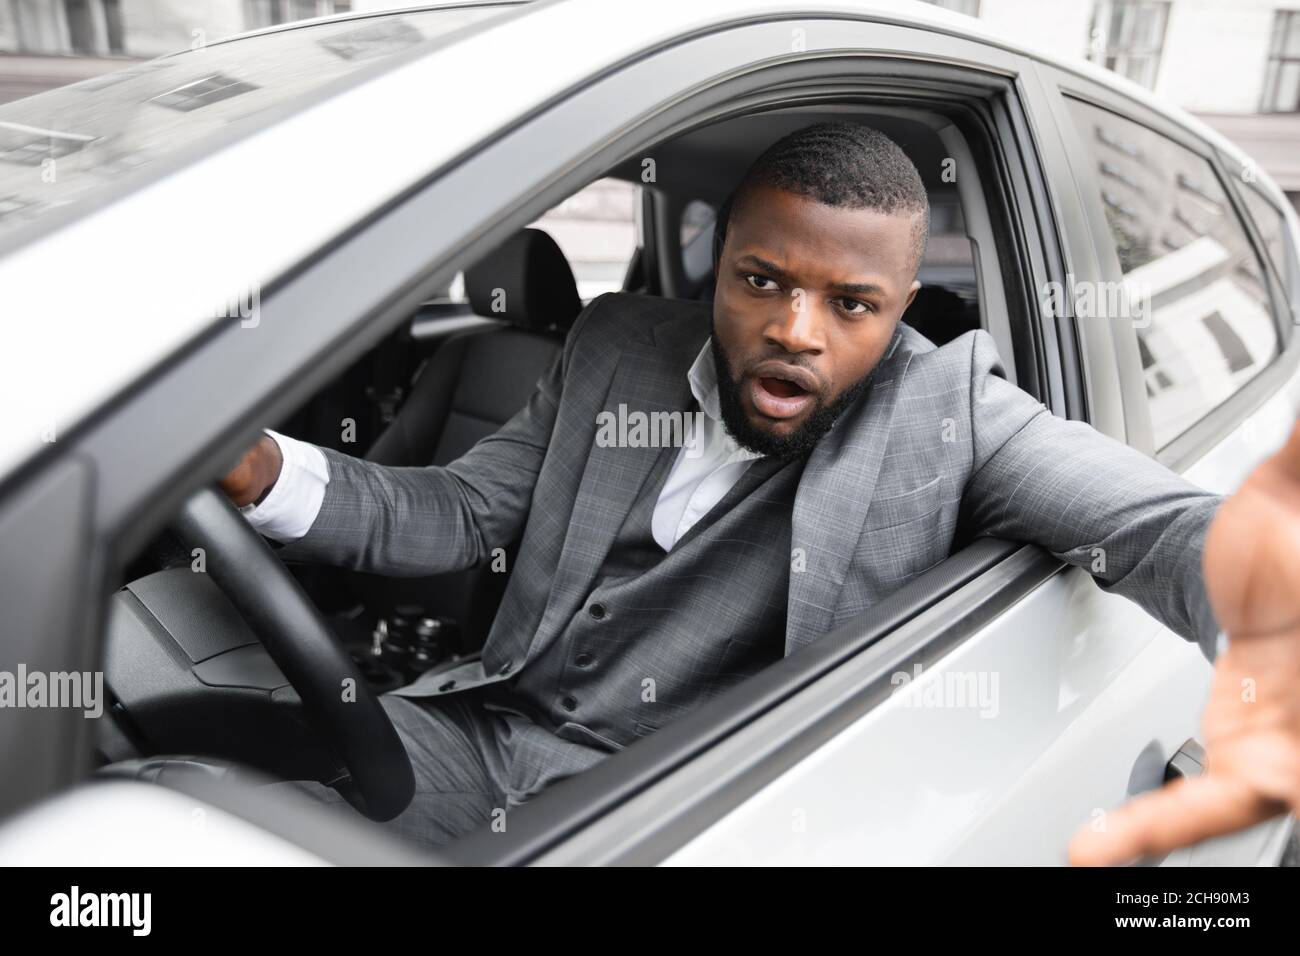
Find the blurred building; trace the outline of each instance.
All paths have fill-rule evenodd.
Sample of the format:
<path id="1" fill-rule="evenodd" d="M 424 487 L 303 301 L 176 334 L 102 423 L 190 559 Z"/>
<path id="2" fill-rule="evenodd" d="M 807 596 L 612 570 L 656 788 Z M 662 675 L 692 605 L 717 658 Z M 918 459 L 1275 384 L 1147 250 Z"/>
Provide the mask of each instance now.
<path id="1" fill-rule="evenodd" d="M 73 177 L 82 148 L 95 137 L 84 134 L 102 121 L 97 105 L 73 98 L 53 103 L 13 103 L 9 117 L 27 128 L 0 130 L 0 159 L 28 168 L 47 158 L 59 158 L 64 184 L 58 195 L 64 203 L 148 162 L 160 142 L 169 148 L 212 132 L 250 107 L 245 96 L 255 91 L 260 105 L 291 96 L 297 89 L 318 84 L 323 76 L 336 75 L 422 38 L 418 30 L 393 28 L 367 37 L 364 48 L 352 49 L 346 36 L 305 44 L 278 62 L 248 62 L 248 55 L 236 47 L 215 48 L 203 57 L 202 71 L 217 74 L 224 85 L 180 89 L 164 97 L 148 96 L 153 106 L 122 115 L 120 135 L 100 138 L 94 160 Z M 422 0 L 127 0 L 0 0 L 0 102 L 10 102 L 227 36 L 307 18 L 421 5 Z M 620 287 L 636 247 L 635 215 L 640 196 L 637 186 L 614 179 L 599 179 L 531 224 L 548 232 L 560 245 L 573 268 L 584 300 Z M 49 195 L 37 185 L 35 194 L 11 191 L 0 194 L 0 216 L 12 222 L 40 212 L 34 197 Z M 150 68 L 137 68 L 118 82 L 151 88 Z M 449 291 L 453 298 L 464 299 L 463 280 L 460 276 Z M 59 114 L 61 133 L 52 133 L 50 111 Z M 192 112 L 197 97 L 204 97 L 202 114 Z"/>
<path id="2" fill-rule="evenodd" d="M 979 18 L 993 29 L 1064 58 L 1087 58 L 1150 89 L 1157 95 L 1193 113 L 1243 148 L 1277 181 L 1300 210 L 1300 0 L 935 0 L 937 5 Z"/>
<path id="3" fill-rule="evenodd" d="M 418 5 L 419 0 L 0 0 L 0 102 L 5 102 L 119 68 L 132 61 L 151 58 L 202 44 L 209 40 L 292 21 L 340 13 Z"/>

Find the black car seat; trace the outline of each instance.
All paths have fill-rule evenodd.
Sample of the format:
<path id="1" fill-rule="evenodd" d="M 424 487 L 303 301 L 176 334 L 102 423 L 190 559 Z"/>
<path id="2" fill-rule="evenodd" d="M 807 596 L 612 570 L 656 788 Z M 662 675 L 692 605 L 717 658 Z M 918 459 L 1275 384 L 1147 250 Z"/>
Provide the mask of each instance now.
<path id="1" fill-rule="evenodd" d="M 972 300 L 965 299 L 949 289 L 933 285 L 922 285 L 901 319 L 936 345 L 942 346 L 965 332 L 981 328 L 979 304 Z"/>
<path id="2" fill-rule="evenodd" d="M 481 439 L 494 432 L 526 404 L 542 374 L 562 348 L 565 335 L 582 309 L 574 275 L 562 251 L 548 233 L 526 227 L 465 271 L 465 289 L 474 313 L 499 321 L 497 325 L 451 335 L 425 363 L 398 414 L 365 455 L 368 460 L 395 466 L 445 465 L 462 455 Z M 400 607 L 420 607 L 427 616 L 452 618 L 459 624 L 461 652 L 480 648 L 497 610 L 507 576 L 485 567 L 423 578 L 389 579 L 359 574 L 359 588 L 371 609 L 385 615 Z"/>
<path id="3" fill-rule="evenodd" d="M 412 391 L 395 418 L 365 455 L 369 460 L 388 465 L 446 464 L 462 454 L 480 439 L 497 430 L 525 404 L 542 372 L 561 348 L 565 334 L 582 307 L 573 273 L 562 251 L 546 232 L 529 228 L 520 231 L 465 272 L 465 289 L 474 313 L 501 322 L 496 326 L 462 332 L 447 338 L 419 372 Z"/>

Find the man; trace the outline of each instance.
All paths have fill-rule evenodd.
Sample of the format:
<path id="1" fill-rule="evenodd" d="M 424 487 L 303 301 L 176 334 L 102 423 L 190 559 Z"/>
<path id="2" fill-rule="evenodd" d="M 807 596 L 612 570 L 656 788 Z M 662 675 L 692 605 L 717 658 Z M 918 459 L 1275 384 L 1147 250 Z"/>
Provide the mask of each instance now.
<path id="1" fill-rule="evenodd" d="M 1259 469 L 1228 504 L 1082 423 L 1063 421 L 1005 379 L 990 335 L 975 330 L 938 349 L 900 320 L 914 296 L 928 227 L 928 200 L 918 173 L 896 143 L 858 124 L 825 122 L 775 142 L 751 167 L 718 220 L 713 304 L 610 293 L 588 304 L 525 409 L 446 468 L 386 468 L 270 434 L 224 479 L 223 488 L 260 531 L 285 543 L 281 555 L 392 575 L 424 575 L 486 563 L 497 549 L 521 542 L 509 585 L 480 659 L 382 698 L 415 765 L 417 796 L 393 824 L 412 838 L 436 846 L 489 821 L 848 620 L 949 554 L 955 541 L 983 534 L 1037 543 L 1067 562 L 1090 569 L 1096 547 L 1108 556 L 1097 583 L 1131 599 L 1220 662 L 1206 728 L 1210 767 L 1206 778 L 1113 814 L 1106 833 L 1084 835 L 1072 847 L 1076 862 L 1115 861 L 1263 819 L 1297 803 L 1300 745 L 1294 692 L 1300 619 L 1300 437 Z M 699 430 L 677 446 L 597 440 L 604 416 L 698 414 Z M 1243 714 L 1230 693 L 1238 671 L 1250 672 L 1271 704 Z M 326 799 L 342 800 L 321 784 L 293 782 Z"/>

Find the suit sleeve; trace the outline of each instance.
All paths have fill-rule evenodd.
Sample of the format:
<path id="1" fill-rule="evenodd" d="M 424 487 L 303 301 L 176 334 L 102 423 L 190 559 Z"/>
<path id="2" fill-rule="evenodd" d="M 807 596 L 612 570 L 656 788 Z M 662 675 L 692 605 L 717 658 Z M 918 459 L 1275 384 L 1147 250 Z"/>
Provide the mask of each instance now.
<path id="1" fill-rule="evenodd" d="M 419 576 L 463 569 L 488 561 L 494 548 L 506 547 L 520 535 L 530 508 L 533 490 L 551 441 L 572 352 L 583 328 L 606 297 L 600 295 L 585 307 L 569 333 L 564 348 L 540 379 L 528 403 L 496 432 L 479 441 L 468 452 L 446 466 L 406 467 L 378 465 L 323 447 L 330 475 L 320 510 L 305 535 L 277 550 L 285 560 L 323 563 L 392 576 Z"/>
<path id="2" fill-rule="evenodd" d="M 1038 544 L 1062 561 L 1088 571 L 1103 590 L 1128 597 L 1185 639 L 1196 642 L 1209 661 L 1214 659 L 1219 629 L 1206 593 L 1201 561 L 1207 530 L 1224 497 L 1203 490 L 1152 459 L 1082 423 L 1055 417 L 1045 406 L 1006 380 L 993 340 L 985 331 L 973 332 L 970 405 L 973 467 L 962 501 L 963 521 L 977 534 Z"/>

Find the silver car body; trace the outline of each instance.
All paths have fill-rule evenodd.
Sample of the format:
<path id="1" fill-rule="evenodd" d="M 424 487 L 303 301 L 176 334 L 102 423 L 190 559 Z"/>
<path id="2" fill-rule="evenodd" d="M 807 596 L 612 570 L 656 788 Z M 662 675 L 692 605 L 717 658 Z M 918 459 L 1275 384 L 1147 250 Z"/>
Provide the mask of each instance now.
<path id="1" fill-rule="evenodd" d="M 161 164 L 152 179 L 0 234 L 0 289 L 4 290 L 6 345 L 0 352 L 0 397 L 10 425 L 0 429 L 0 476 L 16 476 L 58 453 L 41 440 L 41 424 L 75 436 L 136 384 L 197 347 L 216 325 L 211 306 L 235 288 L 256 286 L 291 299 L 300 267 L 411 194 L 442 180 L 445 217 L 459 227 L 430 238 L 428 247 L 325 290 L 339 314 L 320 313 L 319 340 L 248 354 L 252 395 L 271 395 L 271 384 L 318 362 L 363 303 L 349 290 L 366 282 L 397 288 L 420 267 L 484 246 L 487 224 L 520 216 L 522 197 L 562 181 L 580 185 L 575 157 L 589 157 L 709 81 L 764 65 L 846 51 L 877 58 L 952 64 L 1009 80 L 1024 106 L 1068 262 L 1080 277 L 1110 275 L 1087 224 L 1097 211 L 1081 185 L 1088 175 L 1050 101 L 1057 82 L 1098 85 L 1179 127 L 1227 160 L 1249 160 L 1210 128 L 1125 81 L 1084 63 L 1060 63 L 985 32 L 980 23 L 925 4 L 874 0 L 663 0 L 630 20 L 627 7 L 604 0 L 569 0 L 520 8 L 290 111 L 248 133 Z M 1102 593 L 1083 571 L 1058 569 L 960 639 L 935 648 L 926 638 L 935 626 L 970 613 L 984 584 L 976 580 L 552 846 L 536 863 L 664 862 L 670 864 L 1060 864 L 1070 834 L 1163 778 L 1164 767 L 1184 742 L 1197 736 L 1212 669 L 1196 649 L 1124 599 Z M 82 785 L 41 802 L 0 829 L 0 858 L 150 862 L 169 859 L 171 826 L 139 824 L 130 847 L 85 824 L 102 812 L 127 813 L 132 789 L 143 808 L 160 800 L 151 784 Z M 1170 464 L 1207 489 L 1229 493 L 1286 435 L 1300 406 L 1300 378 L 1288 347 L 1277 362 L 1286 366 L 1212 438 Z M 1149 452 L 1132 329 L 1097 319 L 1078 328 L 1084 383 L 1094 427 Z M 1163 865 L 1273 862 L 1290 832 L 1280 819 L 1167 857 Z M 997 680 L 995 708 L 925 706 L 926 687 L 952 677 Z M 555 115 L 546 152 L 502 153 L 509 133 L 550 112 Z M 141 457 L 188 439 L 161 426 L 135 435 Z M 301 863 L 306 852 L 266 832 L 263 859 Z M 1281 192 L 1261 173 L 1259 186 L 1285 213 L 1293 259 L 1300 227 Z M 896 694 L 881 679 L 921 664 L 924 675 Z M 988 573 L 1010 578 L 1029 571 L 1023 551 Z M 197 846 L 192 861 L 226 859 L 221 845 Z M 125 494 L 126 477 L 100 476 L 106 494 Z M 227 451 L 252 434 L 246 423 L 222 438 Z M 189 453 L 198 461 L 207 439 L 194 437 Z M 495 195 L 465 187 L 496 182 Z"/>

